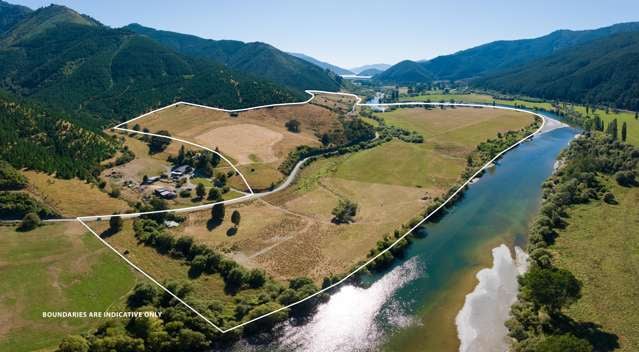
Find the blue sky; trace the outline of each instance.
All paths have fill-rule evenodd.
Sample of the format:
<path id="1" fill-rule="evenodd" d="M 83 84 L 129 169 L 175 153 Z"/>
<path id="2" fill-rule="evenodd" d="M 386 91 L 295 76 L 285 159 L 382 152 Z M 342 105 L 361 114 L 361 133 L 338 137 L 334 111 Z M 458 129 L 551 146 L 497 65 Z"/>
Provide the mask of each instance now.
<path id="1" fill-rule="evenodd" d="M 639 0 L 602 1 L 548 0 L 524 1 L 511 0 L 437 1 L 400 0 L 338 1 L 327 0 L 321 1 L 249 1 L 203 0 L 181 1 L 147 0 L 58 0 L 54 3 L 65 5 L 91 16 L 108 25 L 118 27 L 134 22 L 156 28 L 191 34 L 213 39 L 230 39 L 267 42 L 285 51 L 301 52 L 319 59 L 344 67 L 375 63 L 395 63 L 404 59 L 428 59 L 499 39 L 516 39 L 540 36 L 557 29 L 591 29 L 620 22 L 639 21 Z M 48 5 L 52 1 L 30 0 L 7 0 L 34 8 Z"/>

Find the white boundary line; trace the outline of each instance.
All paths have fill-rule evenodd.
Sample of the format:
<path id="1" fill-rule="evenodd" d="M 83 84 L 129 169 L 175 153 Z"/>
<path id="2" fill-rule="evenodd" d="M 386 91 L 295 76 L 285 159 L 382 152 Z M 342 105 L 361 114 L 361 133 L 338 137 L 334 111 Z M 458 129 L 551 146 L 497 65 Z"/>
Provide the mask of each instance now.
<path id="1" fill-rule="evenodd" d="M 348 96 L 356 98 L 353 110 L 358 106 L 451 106 L 489 108 L 522 112 L 539 117 L 542 121 L 541 126 L 535 131 L 521 139 L 496 155 L 472 175 L 440 205 L 387 247 L 348 274 L 340 280 L 298 301 L 227 329 L 220 328 L 165 287 L 129 260 L 103 239 L 82 220 L 97 220 L 97 218 L 106 219 L 117 215 L 89 216 L 75 218 L 103 243 L 117 254 L 130 265 L 200 317 L 215 328 L 218 332 L 225 333 L 231 331 L 311 299 L 343 283 L 388 251 L 444 207 L 475 178 L 494 162 L 507 152 L 542 131 L 546 123 L 546 117 L 539 113 L 517 108 L 485 104 L 416 102 L 386 103 L 375 104 L 361 103 L 361 98 L 355 94 L 314 90 L 305 90 L 311 96 L 308 100 L 301 102 L 272 104 L 240 109 L 231 110 L 184 102 L 178 102 L 146 113 L 117 125 L 113 129 L 167 138 L 198 147 L 215 153 L 219 155 L 232 166 L 235 171 L 241 176 L 251 193 L 241 197 L 225 201 L 184 208 L 137 213 L 123 214 L 116 214 L 124 218 L 132 218 L 147 214 L 166 212 L 182 212 L 205 209 L 217 204 L 222 204 L 238 202 L 261 196 L 259 193 L 254 193 L 247 181 L 237 168 L 218 152 L 194 143 L 176 138 L 150 133 L 142 132 L 119 127 L 123 125 L 171 107 L 181 105 L 187 105 L 225 112 L 239 112 L 279 106 L 290 106 L 307 104 L 315 97 L 315 93 Z"/>

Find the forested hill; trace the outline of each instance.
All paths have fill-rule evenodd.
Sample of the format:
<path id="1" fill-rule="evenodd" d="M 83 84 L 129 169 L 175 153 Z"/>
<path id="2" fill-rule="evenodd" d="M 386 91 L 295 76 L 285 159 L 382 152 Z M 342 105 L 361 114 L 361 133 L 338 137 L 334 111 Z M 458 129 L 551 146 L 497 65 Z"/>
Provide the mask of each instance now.
<path id="1" fill-rule="evenodd" d="M 46 111 L 35 105 L 22 101 L 4 93 L 0 93 L 0 157 L 18 168 L 28 168 L 54 174 L 59 177 L 64 178 L 78 177 L 84 179 L 92 179 L 99 171 L 98 165 L 100 161 L 110 157 L 115 151 L 118 144 L 109 138 L 97 133 L 78 127 L 54 113 Z"/>
<path id="2" fill-rule="evenodd" d="M 506 40 L 496 41 L 468 49 L 449 55 L 440 56 L 428 61 L 416 62 L 405 60 L 388 69 L 386 73 L 375 78 L 382 81 L 398 83 L 413 82 L 428 82 L 432 80 L 464 80 L 487 76 L 522 67 L 536 60 L 550 56 L 565 49 L 575 47 L 620 33 L 639 32 L 639 22 L 617 24 L 597 29 L 576 31 L 568 30 L 559 30 L 538 38 L 515 40 Z M 397 71 L 402 72 L 397 81 Z M 407 62 L 411 63 L 410 67 Z"/>
<path id="3" fill-rule="evenodd" d="M 457 80 L 482 76 L 504 70 L 515 68 L 540 58 L 546 57 L 560 50 L 569 48 L 618 33 L 639 31 L 639 21 L 630 23 L 623 23 L 597 29 L 576 31 L 568 30 L 559 30 L 538 38 L 504 41 L 497 41 L 461 51 L 451 55 L 440 56 L 429 61 L 423 63 L 424 68 L 433 74 L 439 80 Z"/>
<path id="4" fill-rule="evenodd" d="M 433 80 L 434 78 L 431 72 L 424 68 L 423 64 L 421 63 L 409 60 L 405 60 L 392 66 L 374 77 L 377 80 L 386 82 L 403 83 L 412 83 L 427 82 Z"/>
<path id="5" fill-rule="evenodd" d="M 555 99 L 571 101 L 587 104 L 604 104 L 626 109 L 639 110 L 639 33 L 621 33 L 572 48 L 559 51 L 549 57 L 535 61 L 523 67 L 475 81 L 478 86 L 510 93 L 521 94 L 548 99 Z"/>
<path id="6" fill-rule="evenodd" d="M 2 33 L 26 17 L 32 10 L 26 7 L 10 4 L 0 0 L 0 33 Z"/>
<path id="7" fill-rule="evenodd" d="M 29 13 L 0 36 L 0 87 L 19 95 L 40 101 L 69 113 L 70 118 L 84 126 L 103 126 L 113 120 L 126 120 L 142 112 L 180 100 L 185 100 L 209 105 L 236 108 L 268 103 L 289 101 L 301 99 L 304 95 L 260 79 L 234 71 L 210 60 L 193 58 L 178 53 L 148 38 L 125 29 L 112 29 L 62 6 L 52 5 Z"/>
<path id="8" fill-rule="evenodd" d="M 267 79 L 300 92 L 306 89 L 315 89 L 333 91 L 339 90 L 341 79 L 336 74 L 307 61 L 284 52 L 268 44 L 259 42 L 249 43 L 232 40 L 216 40 L 206 39 L 191 35 L 159 30 L 134 24 L 123 27 L 146 36 L 183 54 L 210 59 L 214 60 L 238 71 L 247 73 L 262 78 Z"/>

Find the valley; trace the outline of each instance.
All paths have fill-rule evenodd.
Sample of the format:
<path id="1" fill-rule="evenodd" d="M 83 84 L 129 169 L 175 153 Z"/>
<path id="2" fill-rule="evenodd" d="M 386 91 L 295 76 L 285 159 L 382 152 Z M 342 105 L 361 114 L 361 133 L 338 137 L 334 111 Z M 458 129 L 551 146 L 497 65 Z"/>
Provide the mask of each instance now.
<path id="1" fill-rule="evenodd" d="M 639 178 L 639 24 L 633 16 L 639 9 L 632 1 L 614 6 L 593 2 L 576 6 L 562 3 L 481 4 L 441 3 L 435 17 L 432 6 L 420 2 L 380 3 L 327 3 L 195 2 L 185 6 L 168 6 L 147 1 L 118 3 L 14 1 L 34 8 L 0 1 L 0 350 L 54 352 L 284 352 L 431 351 L 594 352 L 635 351 L 638 347 L 636 224 Z"/>

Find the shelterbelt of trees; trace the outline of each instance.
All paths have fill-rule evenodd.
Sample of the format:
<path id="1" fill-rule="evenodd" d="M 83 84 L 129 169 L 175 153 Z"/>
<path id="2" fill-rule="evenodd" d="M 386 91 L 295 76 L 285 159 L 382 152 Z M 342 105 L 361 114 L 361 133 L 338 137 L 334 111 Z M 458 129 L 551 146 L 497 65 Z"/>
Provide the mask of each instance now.
<path id="1" fill-rule="evenodd" d="M 571 220 L 566 211 L 574 205 L 597 201 L 615 203 L 615 197 L 599 178 L 603 176 L 612 178 L 621 185 L 627 187 L 637 187 L 636 172 L 639 161 L 639 150 L 618 140 L 612 130 L 607 134 L 596 131 L 586 131 L 581 137 L 574 140 L 561 156 L 563 166 L 543 184 L 543 203 L 539 214 L 531 226 L 529 238 L 530 270 L 519 279 L 520 286 L 519 301 L 511 307 L 511 318 L 506 324 L 509 330 L 509 335 L 514 338 L 513 351 L 520 352 L 545 351 L 576 351 L 608 350 L 609 346 L 604 346 L 611 340 L 600 337 L 609 334 L 599 330 L 596 325 L 575 321 L 563 313 L 563 309 L 578 301 L 581 296 L 582 284 L 570 271 L 555 267 L 551 252 L 546 248 L 553 244 L 558 234 L 558 230 L 565 227 Z"/>

